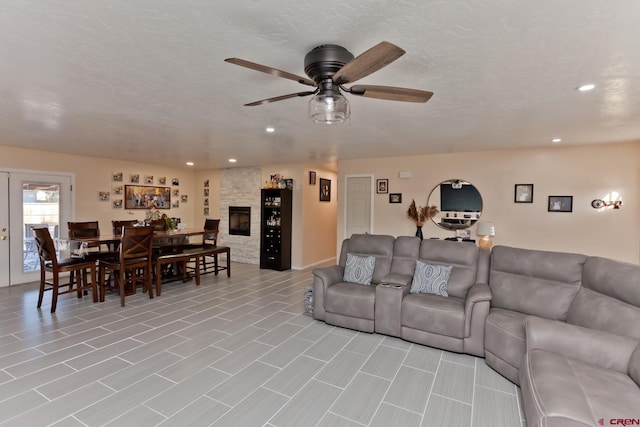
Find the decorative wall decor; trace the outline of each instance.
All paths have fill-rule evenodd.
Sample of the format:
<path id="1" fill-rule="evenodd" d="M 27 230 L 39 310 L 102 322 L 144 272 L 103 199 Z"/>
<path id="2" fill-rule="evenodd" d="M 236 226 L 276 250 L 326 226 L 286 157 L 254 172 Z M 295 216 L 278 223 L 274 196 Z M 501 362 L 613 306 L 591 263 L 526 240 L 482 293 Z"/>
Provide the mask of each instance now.
<path id="1" fill-rule="evenodd" d="M 109 201 L 110 199 L 110 192 L 106 191 L 99 191 L 99 200 L 102 201 Z"/>
<path id="2" fill-rule="evenodd" d="M 140 175 L 138 174 L 130 174 L 129 177 L 129 182 L 134 184 L 138 184 L 140 181 Z"/>
<path id="3" fill-rule="evenodd" d="M 203 209 L 203 214 L 205 217 L 209 216 L 209 208 L 207 207 Z"/>
<path id="4" fill-rule="evenodd" d="M 172 193 L 173 197 L 179 197 L 179 189 L 173 189 Z"/>
<path id="5" fill-rule="evenodd" d="M 206 179 L 204 182 L 204 187 L 207 188 L 209 187 L 209 179 Z"/>
<path id="6" fill-rule="evenodd" d="M 390 193 L 389 196 L 389 203 L 402 203 L 402 194 L 400 193 Z"/>
<path id="7" fill-rule="evenodd" d="M 172 202 L 172 208 L 179 208 L 180 204 L 180 202 L 176 200 Z"/>
<path id="8" fill-rule="evenodd" d="M 387 194 L 388 192 L 388 179 L 377 179 L 376 182 L 376 193 L 381 194 Z"/>
<path id="9" fill-rule="evenodd" d="M 112 176 L 112 180 L 116 182 L 122 182 L 123 180 L 123 172 L 113 172 Z"/>
<path id="10" fill-rule="evenodd" d="M 171 191 L 170 187 L 143 186 L 135 185 L 125 185 L 125 209 L 149 209 L 153 207 L 160 209 L 170 209 L 171 203 Z"/>
<path id="11" fill-rule="evenodd" d="M 316 185 L 316 172 L 314 171 L 309 171 L 309 185 Z"/>
<path id="12" fill-rule="evenodd" d="M 620 209 L 623 203 L 622 200 L 616 200 L 614 201 L 598 199 L 594 199 L 591 203 L 591 206 L 596 209 L 606 208 L 611 207 L 614 209 Z"/>
<path id="13" fill-rule="evenodd" d="M 534 184 L 516 184 L 514 191 L 514 203 L 533 203 L 533 194 Z"/>
<path id="14" fill-rule="evenodd" d="M 182 203 L 186 203 L 188 200 L 188 195 L 181 195 L 180 200 Z"/>
<path id="15" fill-rule="evenodd" d="M 320 183 L 319 200 L 322 201 L 330 201 L 331 199 L 331 180 L 329 179 L 320 178 Z"/>
<path id="16" fill-rule="evenodd" d="M 207 188 L 205 188 L 203 192 L 203 196 L 205 197 L 209 197 L 209 189 Z"/>
<path id="17" fill-rule="evenodd" d="M 153 175 L 145 175 L 144 182 L 145 180 L 145 184 L 149 185 L 153 185 L 154 181 L 154 179 Z"/>
<path id="18" fill-rule="evenodd" d="M 572 212 L 573 196 L 548 196 L 548 212 Z"/>
<path id="19" fill-rule="evenodd" d="M 113 186 L 112 187 L 112 191 L 114 195 L 119 195 L 123 194 L 124 190 L 124 186 L 122 185 L 115 185 Z"/>
<path id="20" fill-rule="evenodd" d="M 179 178 L 172 178 L 172 185 L 175 186 L 179 186 Z"/>
<path id="21" fill-rule="evenodd" d="M 164 176 L 159 176 L 158 179 L 158 184 L 160 185 L 164 185 L 162 186 L 166 185 L 166 177 Z"/>
<path id="22" fill-rule="evenodd" d="M 112 208 L 117 209 L 121 209 L 123 205 L 123 200 L 121 199 L 114 199 L 112 202 Z"/>

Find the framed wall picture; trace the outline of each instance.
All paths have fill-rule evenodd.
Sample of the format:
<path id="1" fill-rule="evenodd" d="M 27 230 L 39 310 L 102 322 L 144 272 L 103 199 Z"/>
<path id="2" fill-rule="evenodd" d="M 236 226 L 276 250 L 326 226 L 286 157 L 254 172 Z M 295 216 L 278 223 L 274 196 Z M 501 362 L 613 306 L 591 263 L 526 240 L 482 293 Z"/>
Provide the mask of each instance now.
<path id="1" fill-rule="evenodd" d="M 381 194 L 387 194 L 388 192 L 388 179 L 377 179 L 376 182 L 376 193 Z"/>
<path id="2" fill-rule="evenodd" d="M 309 171 L 309 185 L 316 185 L 316 172 L 314 171 Z"/>
<path id="3" fill-rule="evenodd" d="M 170 209 L 171 197 L 171 187 L 142 186 L 140 185 L 125 185 L 125 193 L 124 197 L 125 205 L 125 209 L 148 209 L 154 206 L 158 209 Z"/>
<path id="4" fill-rule="evenodd" d="M 389 196 L 389 203 L 402 203 L 402 194 L 400 193 L 390 193 Z"/>
<path id="5" fill-rule="evenodd" d="M 322 201 L 330 201 L 331 199 L 331 181 L 330 179 L 326 179 L 320 178 L 320 183 L 319 200 Z"/>
<path id="6" fill-rule="evenodd" d="M 548 212 L 572 212 L 573 196 L 548 196 Z"/>
<path id="7" fill-rule="evenodd" d="M 534 184 L 516 184 L 514 191 L 514 203 L 533 203 L 533 192 Z"/>

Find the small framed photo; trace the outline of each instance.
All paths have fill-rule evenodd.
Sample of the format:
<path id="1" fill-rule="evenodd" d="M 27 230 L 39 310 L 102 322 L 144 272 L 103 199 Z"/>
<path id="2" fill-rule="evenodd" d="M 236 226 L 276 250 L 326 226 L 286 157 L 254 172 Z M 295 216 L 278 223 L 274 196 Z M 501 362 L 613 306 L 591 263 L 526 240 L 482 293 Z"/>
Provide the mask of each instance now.
<path id="1" fill-rule="evenodd" d="M 176 209 L 179 208 L 180 204 L 180 202 L 178 201 L 173 201 L 172 204 L 172 208 Z"/>
<path id="2" fill-rule="evenodd" d="M 179 197 L 180 193 L 179 194 L 179 189 L 173 189 L 172 194 L 173 197 Z"/>
<path id="3" fill-rule="evenodd" d="M 316 185 L 316 172 L 314 171 L 309 171 L 309 185 Z"/>
<path id="4" fill-rule="evenodd" d="M 115 182 L 122 182 L 123 180 L 123 172 L 113 172 L 112 176 L 112 180 Z"/>
<path id="5" fill-rule="evenodd" d="M 204 197 L 209 197 L 209 188 L 205 188 L 203 194 L 204 192 Z"/>
<path id="6" fill-rule="evenodd" d="M 109 201 L 110 199 L 110 192 L 106 191 L 99 191 L 99 200 L 102 201 Z"/>
<path id="7" fill-rule="evenodd" d="M 400 193 L 390 193 L 389 196 L 389 203 L 402 203 L 402 194 Z"/>
<path id="8" fill-rule="evenodd" d="M 187 203 L 188 199 L 188 195 L 181 195 L 180 197 L 180 201 L 183 203 Z"/>
<path id="9" fill-rule="evenodd" d="M 330 201 L 331 199 L 331 180 L 329 179 L 320 178 L 320 185 L 319 200 L 322 201 Z"/>
<path id="10" fill-rule="evenodd" d="M 154 179 L 153 175 L 145 175 L 144 179 L 145 183 L 145 184 L 149 185 L 153 185 L 154 181 Z"/>
<path id="11" fill-rule="evenodd" d="M 377 179 L 376 182 L 376 193 L 381 194 L 387 194 L 388 192 L 388 179 Z"/>
<path id="12" fill-rule="evenodd" d="M 112 187 L 112 191 L 114 195 L 121 195 L 124 193 L 124 189 L 123 185 L 113 185 Z"/>
<path id="13" fill-rule="evenodd" d="M 209 179 L 206 179 L 204 182 L 204 187 L 207 188 L 209 187 Z"/>
<path id="14" fill-rule="evenodd" d="M 112 208 L 117 209 L 118 209 L 122 208 L 123 204 L 123 200 L 121 199 L 115 199 L 113 200 L 112 201 Z"/>
<path id="15" fill-rule="evenodd" d="M 179 178 L 172 178 L 172 185 L 175 186 L 179 186 Z"/>
<path id="16" fill-rule="evenodd" d="M 572 212 L 573 196 L 548 196 L 548 212 Z"/>
<path id="17" fill-rule="evenodd" d="M 205 216 L 209 216 L 210 212 L 209 208 L 207 207 L 206 206 L 203 210 L 203 215 Z"/>
<path id="18" fill-rule="evenodd" d="M 130 179 L 130 183 L 137 184 L 140 182 L 140 175 L 138 174 L 130 174 L 129 177 Z"/>
<path id="19" fill-rule="evenodd" d="M 166 185 L 166 176 L 159 176 L 158 179 L 158 184 L 160 185 L 164 185 L 162 186 Z"/>
<path id="20" fill-rule="evenodd" d="M 533 192 L 534 184 L 516 184 L 514 191 L 514 203 L 533 203 Z"/>
<path id="21" fill-rule="evenodd" d="M 209 198 L 205 198 L 203 203 L 205 207 L 206 206 L 209 206 Z"/>

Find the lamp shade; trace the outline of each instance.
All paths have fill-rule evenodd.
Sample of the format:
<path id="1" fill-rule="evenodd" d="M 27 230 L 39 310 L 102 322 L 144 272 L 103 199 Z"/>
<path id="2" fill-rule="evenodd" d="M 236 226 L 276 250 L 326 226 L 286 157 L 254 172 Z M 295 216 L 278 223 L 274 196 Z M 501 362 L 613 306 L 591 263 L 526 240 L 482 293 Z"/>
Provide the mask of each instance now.
<path id="1" fill-rule="evenodd" d="M 495 234 L 495 227 L 493 222 L 480 222 L 478 223 L 477 234 L 479 236 L 494 236 Z"/>

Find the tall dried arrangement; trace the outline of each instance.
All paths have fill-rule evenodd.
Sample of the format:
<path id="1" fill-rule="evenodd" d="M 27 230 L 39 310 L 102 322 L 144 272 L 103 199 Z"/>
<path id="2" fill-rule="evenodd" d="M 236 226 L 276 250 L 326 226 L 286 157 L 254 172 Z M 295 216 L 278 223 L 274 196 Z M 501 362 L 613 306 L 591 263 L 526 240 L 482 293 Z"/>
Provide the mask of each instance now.
<path id="1" fill-rule="evenodd" d="M 412 201 L 407 212 L 408 217 L 414 221 L 418 227 L 422 227 L 425 224 L 423 223 L 436 215 L 440 211 L 434 206 L 416 206 L 415 200 L 413 198 Z"/>

